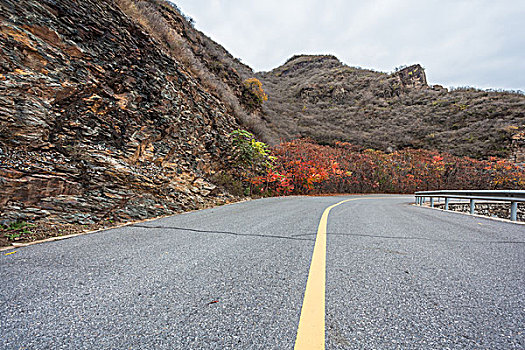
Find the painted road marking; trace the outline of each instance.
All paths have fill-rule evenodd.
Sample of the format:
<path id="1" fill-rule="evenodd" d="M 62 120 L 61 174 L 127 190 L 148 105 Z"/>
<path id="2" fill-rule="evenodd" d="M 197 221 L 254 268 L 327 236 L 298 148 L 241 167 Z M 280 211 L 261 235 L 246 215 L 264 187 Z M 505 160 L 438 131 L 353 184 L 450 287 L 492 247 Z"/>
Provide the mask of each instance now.
<path id="1" fill-rule="evenodd" d="M 294 350 L 325 350 L 325 296 L 326 274 L 326 237 L 328 217 L 330 210 L 339 205 L 349 201 L 373 199 L 389 199 L 406 198 L 404 197 L 363 197 L 344 200 L 326 208 L 322 215 L 318 229 L 308 277 L 303 302 Z"/>
<path id="2" fill-rule="evenodd" d="M 294 350 L 306 350 L 310 349 L 321 350 L 325 350 L 325 298 L 326 264 L 326 237 L 328 216 L 331 209 L 346 202 L 361 199 L 361 198 L 344 200 L 328 207 L 323 213 L 319 224 L 306 286 Z"/>
<path id="3" fill-rule="evenodd" d="M 13 254 L 17 252 L 18 251 L 13 251 L 11 252 L 3 254 L 5 255 L 5 256 Z"/>

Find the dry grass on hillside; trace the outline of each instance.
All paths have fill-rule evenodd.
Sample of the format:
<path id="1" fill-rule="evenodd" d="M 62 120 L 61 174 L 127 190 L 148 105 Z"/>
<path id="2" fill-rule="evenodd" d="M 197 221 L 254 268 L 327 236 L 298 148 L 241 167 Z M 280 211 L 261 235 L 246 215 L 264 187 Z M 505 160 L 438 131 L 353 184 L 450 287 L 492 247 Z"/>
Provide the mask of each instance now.
<path id="1" fill-rule="evenodd" d="M 344 141 L 375 149 L 388 150 L 411 148 L 434 149 L 449 152 L 456 155 L 483 158 L 490 156 L 508 156 L 512 136 L 525 129 L 525 96 L 519 93 L 482 91 L 472 88 L 464 88 L 448 91 L 440 87 L 411 87 L 400 84 L 398 76 L 343 65 L 333 56 L 307 56 L 293 59 L 277 69 L 259 76 L 269 97 L 264 110 L 266 115 L 263 121 L 270 131 L 270 139 L 275 143 L 300 137 L 309 137 L 322 144 L 332 144 L 337 141 Z"/>
<path id="2" fill-rule="evenodd" d="M 162 0 L 116 0 L 120 8 L 130 17 L 144 28 L 168 54 L 184 65 L 188 72 L 198 79 L 208 91 L 220 99 L 233 114 L 242 122 L 244 126 L 252 130 L 256 129 L 255 122 L 257 118 L 250 114 L 251 108 L 245 105 L 243 97 L 247 92 L 243 83 L 244 80 L 254 75 L 251 69 L 232 56 L 222 47 L 194 28 L 192 19 L 183 14 L 177 6 L 169 2 Z"/>

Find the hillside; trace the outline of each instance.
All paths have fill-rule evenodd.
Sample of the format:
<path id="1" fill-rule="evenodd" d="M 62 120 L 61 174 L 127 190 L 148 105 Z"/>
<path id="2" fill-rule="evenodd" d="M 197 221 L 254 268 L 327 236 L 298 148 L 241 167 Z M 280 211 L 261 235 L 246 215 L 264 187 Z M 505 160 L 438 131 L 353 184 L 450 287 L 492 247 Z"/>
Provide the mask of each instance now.
<path id="1" fill-rule="evenodd" d="M 109 0 L 66 1 L 4 0 L 0 4 L 0 197 L 0 212 L 2 221 L 45 219 L 49 221 L 87 225 L 103 221 L 116 221 L 147 218 L 231 201 L 235 198 L 210 182 L 214 174 L 228 167 L 227 160 L 232 147 L 229 133 L 241 126 L 232 110 L 222 102 L 219 95 L 211 93 L 202 78 L 193 72 L 194 67 L 177 59 L 166 50 L 137 17 L 126 14 L 116 2 Z"/>
<path id="2" fill-rule="evenodd" d="M 336 141 L 346 141 L 363 147 L 389 151 L 407 148 L 418 148 L 443 151 L 456 155 L 483 158 L 491 156 L 511 157 L 513 153 L 523 155 L 523 137 L 518 135 L 525 130 L 525 95 L 508 92 L 490 92 L 467 88 L 450 91 L 439 86 L 428 86 L 423 68 L 419 65 L 410 66 L 392 74 L 346 66 L 333 56 L 317 56 L 301 55 L 292 57 L 283 65 L 271 71 L 257 74 L 269 96 L 261 121 L 266 127 L 266 139 L 274 143 L 301 137 L 307 137 L 324 144 L 332 144 Z"/>
<path id="3" fill-rule="evenodd" d="M 334 56 L 294 56 L 282 66 L 270 72 L 257 73 L 193 26 L 191 19 L 182 14 L 175 5 L 163 0 L 2 0 L 0 4 L 0 231 L 13 222 L 37 222 L 58 234 L 125 221 L 142 219 L 231 202 L 250 192 L 254 185 L 248 171 L 235 162 L 233 131 L 241 128 L 253 131 L 259 139 L 276 145 L 282 140 L 308 137 L 322 144 L 346 141 L 359 146 L 391 151 L 410 147 L 444 151 L 454 154 L 485 158 L 496 155 L 524 161 L 525 96 L 516 93 L 487 92 L 471 89 L 448 91 L 438 86 L 428 86 L 423 68 L 417 65 L 389 74 L 345 66 Z M 265 102 L 254 88 L 259 86 L 255 76 L 261 81 L 270 98 Z M 247 140 L 261 150 L 262 144 Z"/>
<path id="4" fill-rule="evenodd" d="M 251 68 L 241 63 L 239 59 L 235 58 L 220 45 L 215 42 L 194 27 L 192 19 L 184 15 L 174 4 L 164 0 L 115 0 L 121 10 L 142 27 L 155 41 L 158 48 L 175 59 L 191 73 L 207 91 L 221 100 L 230 113 L 234 114 L 243 124 L 249 119 L 250 109 L 250 101 L 253 97 L 243 84 L 244 80 L 254 77 L 254 73 Z"/>

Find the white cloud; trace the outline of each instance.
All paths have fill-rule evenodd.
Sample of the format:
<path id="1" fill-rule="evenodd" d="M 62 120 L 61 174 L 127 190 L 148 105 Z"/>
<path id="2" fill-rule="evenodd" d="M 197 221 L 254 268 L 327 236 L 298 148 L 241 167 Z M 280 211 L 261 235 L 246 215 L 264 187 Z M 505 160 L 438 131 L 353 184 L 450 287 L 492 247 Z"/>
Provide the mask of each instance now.
<path id="1" fill-rule="evenodd" d="M 429 0 L 425 1 L 407 0 L 379 0 L 359 1 L 329 0 L 323 1 L 305 0 L 301 1 L 269 0 L 258 2 L 234 0 L 175 0 L 176 4 L 187 14 L 196 19 L 196 27 L 221 44 L 235 56 L 240 58 L 256 70 L 269 70 L 278 66 L 294 54 L 305 53 L 333 53 L 347 64 L 387 71 L 404 64 L 421 63 L 427 70 L 430 82 L 447 86 L 469 85 L 485 88 L 525 89 L 525 40 L 523 20 L 525 16 L 525 2 L 510 0 L 491 1 L 481 0 Z"/>

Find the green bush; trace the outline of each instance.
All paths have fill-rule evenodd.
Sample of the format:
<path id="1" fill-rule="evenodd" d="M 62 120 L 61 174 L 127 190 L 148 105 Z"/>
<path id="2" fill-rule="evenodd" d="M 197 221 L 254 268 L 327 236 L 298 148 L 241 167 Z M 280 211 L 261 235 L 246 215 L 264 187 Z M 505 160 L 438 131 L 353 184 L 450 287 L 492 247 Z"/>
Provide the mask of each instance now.
<path id="1" fill-rule="evenodd" d="M 234 131 L 229 135 L 232 137 L 233 153 L 233 171 L 244 185 L 243 193 L 246 195 L 252 195 L 252 184 L 250 180 L 255 177 L 265 174 L 269 169 L 273 168 L 276 157 L 271 155 L 271 152 L 267 144 L 256 140 L 253 134 L 245 130 L 240 129 Z"/>

